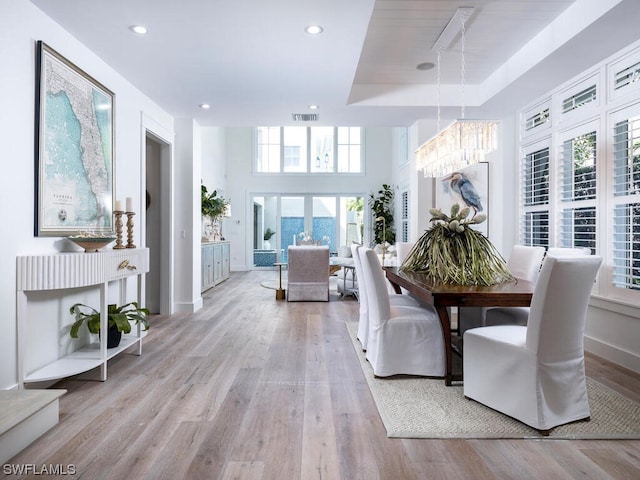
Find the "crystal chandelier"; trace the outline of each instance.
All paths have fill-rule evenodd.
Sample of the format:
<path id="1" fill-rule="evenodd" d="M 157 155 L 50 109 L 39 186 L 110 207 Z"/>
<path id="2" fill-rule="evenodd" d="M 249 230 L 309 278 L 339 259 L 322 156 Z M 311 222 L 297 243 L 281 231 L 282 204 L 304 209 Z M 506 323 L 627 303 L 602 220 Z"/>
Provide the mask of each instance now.
<path id="1" fill-rule="evenodd" d="M 473 120 L 464 119 L 464 102 L 465 61 L 464 57 L 465 47 L 465 23 L 472 11 L 472 7 L 458 9 L 437 41 L 434 47 L 438 49 L 437 72 L 438 97 L 437 120 L 437 129 L 439 133 L 419 147 L 416 153 L 416 161 L 417 169 L 423 171 L 425 177 L 436 178 L 477 163 L 483 160 L 485 154 L 497 149 L 497 123 L 493 121 Z M 461 42 L 461 118 L 443 130 L 440 130 L 440 70 L 442 42 L 447 42 L 443 37 L 448 37 L 448 43 L 458 30 L 457 23 L 458 17 L 460 22 Z"/>

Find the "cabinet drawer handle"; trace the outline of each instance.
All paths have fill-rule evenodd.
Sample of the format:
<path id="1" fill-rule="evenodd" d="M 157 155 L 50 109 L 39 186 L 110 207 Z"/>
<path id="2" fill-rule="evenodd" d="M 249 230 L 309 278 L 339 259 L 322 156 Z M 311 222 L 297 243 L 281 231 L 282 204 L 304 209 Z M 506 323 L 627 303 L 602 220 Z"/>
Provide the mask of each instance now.
<path id="1" fill-rule="evenodd" d="M 124 270 L 122 269 L 133 270 L 137 270 L 137 267 L 134 265 L 130 265 L 130 261 L 128 260 L 123 260 L 118 266 L 118 270 Z"/>

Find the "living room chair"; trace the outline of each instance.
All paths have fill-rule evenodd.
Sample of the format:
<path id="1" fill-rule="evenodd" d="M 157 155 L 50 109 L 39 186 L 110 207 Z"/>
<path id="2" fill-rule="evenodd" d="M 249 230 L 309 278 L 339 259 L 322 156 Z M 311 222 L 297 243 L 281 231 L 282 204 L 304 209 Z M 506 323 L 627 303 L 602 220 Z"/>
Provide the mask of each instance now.
<path id="1" fill-rule="evenodd" d="M 287 301 L 329 301 L 329 246 L 288 246 L 288 266 Z"/>
<path id="2" fill-rule="evenodd" d="M 584 333 L 589 296 L 602 260 L 599 256 L 548 257 L 544 262 L 534 290 L 527 326 L 510 325 L 481 327 L 465 331 L 463 344 L 464 396 L 514 418 L 546 434 L 556 426 L 590 417 L 584 362 Z"/>
<path id="3" fill-rule="evenodd" d="M 525 325 L 528 317 L 529 307 L 464 307 L 459 309 L 461 321 L 460 335 L 470 328 L 496 324 L 518 324 Z M 507 267 L 515 278 L 534 283 L 538 276 L 545 253 L 544 247 L 540 247 L 521 245 L 514 245 L 507 261 Z"/>
<path id="4" fill-rule="evenodd" d="M 391 306 L 386 283 L 377 254 L 371 249 L 360 249 L 360 255 L 368 305 L 369 324 L 366 357 L 372 366 L 375 377 L 384 377 L 399 374 L 442 377 L 445 373 L 445 354 L 442 328 L 437 314 L 433 306 Z"/>
<path id="5" fill-rule="evenodd" d="M 366 351 L 368 338 L 369 320 L 368 294 L 364 278 L 364 274 L 361 259 L 360 251 L 367 248 L 356 244 L 351 246 L 352 254 L 352 258 L 355 266 L 356 276 L 360 280 L 357 284 L 358 291 L 359 311 L 359 315 L 358 332 L 357 337 L 361 343 L 362 349 Z M 396 306 L 419 306 L 418 301 L 409 295 L 389 293 L 389 300 L 391 305 Z M 381 269 L 374 274 L 380 275 L 384 278 L 384 274 Z"/>

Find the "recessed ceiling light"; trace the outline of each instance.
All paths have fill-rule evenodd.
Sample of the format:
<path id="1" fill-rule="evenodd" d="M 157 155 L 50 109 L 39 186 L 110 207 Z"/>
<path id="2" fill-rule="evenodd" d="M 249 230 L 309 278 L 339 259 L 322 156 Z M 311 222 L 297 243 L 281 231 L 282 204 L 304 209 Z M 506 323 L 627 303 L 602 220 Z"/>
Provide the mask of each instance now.
<path id="1" fill-rule="evenodd" d="M 319 106 L 314 104 L 310 105 L 309 104 L 309 109 L 310 109 L 314 110 L 319 108 Z"/>
<path id="2" fill-rule="evenodd" d="M 305 32 L 311 35 L 317 35 L 323 32 L 323 28 L 321 26 L 317 25 L 310 25 L 305 28 Z"/>
<path id="3" fill-rule="evenodd" d="M 148 33 L 148 32 L 147 28 L 141 25 L 133 25 L 129 27 L 130 30 L 135 33 L 141 35 Z"/>
<path id="4" fill-rule="evenodd" d="M 416 69 L 421 70 L 429 70 L 434 68 L 435 66 L 435 64 L 431 62 L 425 62 L 421 63 L 416 66 Z"/>
<path id="5" fill-rule="evenodd" d="M 206 103 L 204 103 L 199 105 L 199 108 L 204 109 L 205 109 L 205 110 L 210 108 L 210 105 Z"/>

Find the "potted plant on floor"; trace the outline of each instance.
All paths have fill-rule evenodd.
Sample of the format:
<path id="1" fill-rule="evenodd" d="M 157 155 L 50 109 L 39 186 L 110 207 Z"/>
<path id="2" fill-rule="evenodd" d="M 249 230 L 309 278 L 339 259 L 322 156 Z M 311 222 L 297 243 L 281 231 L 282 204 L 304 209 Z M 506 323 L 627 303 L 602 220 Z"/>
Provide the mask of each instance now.
<path id="1" fill-rule="evenodd" d="M 112 304 L 108 304 L 108 335 L 107 348 L 113 348 L 119 345 L 122 333 L 130 333 L 132 323 L 142 325 L 144 331 L 149 330 L 149 325 L 148 318 L 151 312 L 146 308 L 140 308 L 137 302 L 132 302 L 119 306 Z M 89 332 L 95 334 L 100 334 L 100 312 L 89 306 L 79 303 L 75 303 L 70 309 L 70 313 L 75 316 L 76 320 L 72 326 L 70 332 L 71 338 L 78 338 L 79 329 L 84 321 L 86 322 Z"/>
<path id="2" fill-rule="evenodd" d="M 373 224 L 374 232 L 374 244 L 384 245 L 388 244 L 392 246 L 395 242 L 395 232 L 393 226 L 394 219 L 393 212 L 394 188 L 387 184 L 383 184 L 382 189 L 377 192 L 378 195 L 370 194 L 369 201 L 374 220 Z"/>

